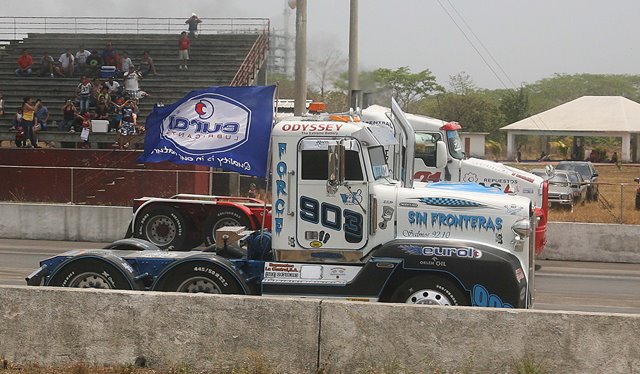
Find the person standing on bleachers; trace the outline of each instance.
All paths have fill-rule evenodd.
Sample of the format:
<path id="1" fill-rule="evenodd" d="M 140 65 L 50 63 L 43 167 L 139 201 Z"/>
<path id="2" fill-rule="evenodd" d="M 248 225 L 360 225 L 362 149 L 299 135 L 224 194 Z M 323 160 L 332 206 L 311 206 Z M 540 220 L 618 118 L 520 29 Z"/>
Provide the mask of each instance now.
<path id="1" fill-rule="evenodd" d="M 81 81 L 78 85 L 76 91 L 78 96 L 80 109 L 80 114 L 84 114 L 85 112 L 89 111 L 89 105 L 93 88 L 93 86 L 90 81 L 86 76 L 82 76 Z"/>
<path id="2" fill-rule="evenodd" d="M 48 121 L 50 115 L 48 109 L 39 97 L 35 102 L 36 106 L 39 106 L 35 113 L 36 125 L 41 130 L 48 130 Z"/>
<path id="3" fill-rule="evenodd" d="M 128 72 L 125 73 L 124 78 L 125 97 L 129 99 L 137 98 L 139 89 L 139 82 L 142 78 L 142 75 L 137 71 L 135 69 L 133 65 L 131 65 Z"/>
<path id="4" fill-rule="evenodd" d="M 33 60 L 31 56 L 26 49 L 23 49 L 21 55 L 18 57 L 16 62 L 18 67 L 15 71 L 15 76 L 29 76 L 32 74 L 32 70 Z"/>
<path id="5" fill-rule="evenodd" d="M 202 19 L 201 21 L 196 14 L 197 13 L 192 13 L 192 16 L 184 22 L 188 25 L 189 34 L 191 38 L 195 38 L 197 37 L 196 32 L 197 32 L 198 24 L 202 23 Z"/>
<path id="6" fill-rule="evenodd" d="M 35 112 L 39 109 L 39 103 L 35 105 L 32 101 L 31 97 L 24 97 L 22 107 L 23 116 L 22 114 L 21 124 L 24 129 L 25 133 L 25 137 L 29 140 L 32 148 L 40 148 L 37 144 L 37 140 L 34 133 L 33 129 L 35 116 Z"/>
<path id="7" fill-rule="evenodd" d="M 86 74 L 87 72 L 87 60 L 91 54 L 91 52 L 85 49 L 84 45 L 80 45 L 79 49 L 76 53 L 75 55 L 76 67 L 76 71 L 79 75 Z"/>
<path id="8" fill-rule="evenodd" d="M 120 63 L 120 57 L 118 51 L 113 47 L 111 42 L 107 42 L 106 46 L 102 53 L 103 66 L 114 66 L 117 70 L 121 70 Z"/>
<path id="9" fill-rule="evenodd" d="M 178 43 L 179 47 L 179 59 L 181 60 L 181 64 L 179 67 L 180 70 L 188 70 L 187 63 L 189 59 L 190 40 L 186 32 L 183 31 L 180 38 Z"/>
<path id="10" fill-rule="evenodd" d="M 68 77 L 72 77 L 75 69 L 75 59 L 70 49 L 66 49 L 65 53 L 60 56 L 58 60 L 60 63 L 63 76 Z"/>
<path id="11" fill-rule="evenodd" d="M 124 51 L 122 56 L 120 60 L 121 72 L 123 76 L 125 74 L 124 73 L 128 72 L 130 67 L 134 66 L 132 61 L 130 57 L 129 56 L 127 51 Z"/>

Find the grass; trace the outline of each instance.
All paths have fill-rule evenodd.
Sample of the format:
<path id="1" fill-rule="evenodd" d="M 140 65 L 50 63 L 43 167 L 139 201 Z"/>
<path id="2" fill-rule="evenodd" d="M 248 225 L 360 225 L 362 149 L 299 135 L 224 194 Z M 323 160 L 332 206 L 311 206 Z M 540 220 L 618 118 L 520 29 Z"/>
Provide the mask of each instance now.
<path id="1" fill-rule="evenodd" d="M 192 369 L 186 365 L 178 365 L 165 370 L 159 370 L 131 365 L 109 366 L 92 365 L 84 363 L 77 363 L 56 367 L 31 364 L 27 365 L 15 365 L 4 360 L 0 360 L 0 374 L 284 374 L 288 372 L 276 370 L 273 365 L 263 357 L 257 354 L 249 357 L 245 362 L 228 369 L 200 371 Z M 481 370 L 470 365 L 463 365 L 460 369 L 448 370 L 442 369 L 431 363 L 424 363 L 418 368 L 413 369 L 396 362 L 380 366 L 371 366 L 358 371 L 363 374 L 468 374 L 482 372 Z M 506 364 L 501 372 L 519 374 L 542 374 L 546 372 L 539 363 L 529 357 L 518 360 L 513 364 Z M 340 370 L 324 368 L 317 370 L 316 374 L 344 373 Z"/>
<path id="2" fill-rule="evenodd" d="M 550 211 L 550 221 L 599 223 L 619 223 L 640 225 L 640 210 L 635 209 L 636 184 L 633 179 L 640 176 L 640 167 L 636 165 L 621 165 L 619 169 L 615 164 L 599 164 L 595 166 L 599 173 L 599 198 L 597 202 L 582 202 L 575 206 L 573 212 L 560 208 L 555 208 Z M 527 170 L 544 167 L 544 165 L 522 163 L 511 165 L 520 169 Z"/>

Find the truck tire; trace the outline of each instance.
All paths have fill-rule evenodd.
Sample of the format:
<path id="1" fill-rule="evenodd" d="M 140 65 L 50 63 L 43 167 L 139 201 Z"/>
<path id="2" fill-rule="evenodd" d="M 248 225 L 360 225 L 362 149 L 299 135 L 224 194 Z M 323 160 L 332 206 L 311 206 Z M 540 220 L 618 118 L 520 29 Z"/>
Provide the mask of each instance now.
<path id="1" fill-rule="evenodd" d="M 203 238 L 205 246 L 207 247 L 215 245 L 215 233 L 217 229 L 227 226 L 244 226 L 250 229 L 251 225 L 249 218 L 242 212 L 236 209 L 230 208 L 225 208 L 217 211 L 208 216 L 203 225 Z"/>
<path id="2" fill-rule="evenodd" d="M 90 256 L 85 257 L 73 258 L 54 272 L 47 282 L 47 286 L 52 286 L 78 288 L 114 289 L 125 290 L 138 290 L 142 289 L 139 283 L 134 280 L 133 276 L 119 266 L 104 258 Z"/>
<path id="3" fill-rule="evenodd" d="M 394 292 L 391 297 L 391 302 L 414 304 L 453 306 L 470 305 L 469 298 L 460 289 L 460 288 L 445 278 L 434 276 L 418 276 L 407 280 L 399 287 Z"/>
<path id="4" fill-rule="evenodd" d="M 187 221 L 183 215 L 178 209 L 168 206 L 161 206 L 143 210 L 136 219 L 133 237 L 147 240 L 162 250 L 173 251 L 181 251 L 190 250 L 188 240 Z"/>
<path id="5" fill-rule="evenodd" d="M 196 260 L 186 262 L 177 266 L 161 276 L 153 287 L 153 290 L 169 292 L 201 293 L 222 294 L 239 294 L 241 295 L 246 294 L 231 273 L 222 267 L 208 261 Z"/>

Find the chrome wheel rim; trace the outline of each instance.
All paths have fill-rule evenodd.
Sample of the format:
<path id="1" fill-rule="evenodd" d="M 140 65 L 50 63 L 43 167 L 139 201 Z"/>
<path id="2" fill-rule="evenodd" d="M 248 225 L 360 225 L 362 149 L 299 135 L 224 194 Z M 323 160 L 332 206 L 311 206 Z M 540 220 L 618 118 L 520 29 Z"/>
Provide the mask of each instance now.
<path id="1" fill-rule="evenodd" d="M 217 284 L 213 282 L 208 278 L 204 277 L 193 277 L 186 280 L 177 287 L 177 292 L 192 293 L 199 293 L 222 294 L 221 290 Z"/>
<path id="2" fill-rule="evenodd" d="M 429 305 L 434 305 L 449 306 L 453 305 L 450 299 L 444 294 L 438 291 L 431 289 L 423 289 L 413 293 L 407 298 L 406 303 L 410 304 Z"/>

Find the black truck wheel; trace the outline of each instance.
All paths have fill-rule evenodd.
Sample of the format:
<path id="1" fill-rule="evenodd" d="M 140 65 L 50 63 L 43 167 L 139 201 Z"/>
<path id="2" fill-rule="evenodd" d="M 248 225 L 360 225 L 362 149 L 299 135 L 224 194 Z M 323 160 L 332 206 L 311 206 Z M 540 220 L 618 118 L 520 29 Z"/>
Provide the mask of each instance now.
<path id="1" fill-rule="evenodd" d="M 407 280 L 401 286 L 396 289 L 391 298 L 391 302 L 414 304 L 435 305 L 449 306 L 470 305 L 468 298 L 456 285 L 444 278 L 433 276 L 419 276 Z"/>
<path id="2" fill-rule="evenodd" d="M 179 251 L 192 249 L 188 244 L 188 240 L 187 222 L 184 216 L 178 209 L 167 206 L 163 206 L 143 210 L 136 219 L 134 230 L 134 237 L 146 240 L 154 244 L 162 250 L 170 250 Z"/>
<path id="3" fill-rule="evenodd" d="M 100 257 L 87 256 L 70 259 L 52 274 L 47 283 L 48 286 L 79 288 L 115 289 L 126 290 L 141 290 L 140 285 L 134 280 L 133 275 L 128 272 L 123 266 Z"/>
<path id="4" fill-rule="evenodd" d="M 153 287 L 153 290 L 171 292 L 200 293 L 223 294 L 246 294 L 238 282 L 230 272 L 222 267 L 208 261 L 198 260 L 194 260 L 178 265 L 161 276 Z"/>
<path id="5" fill-rule="evenodd" d="M 209 247 L 215 244 L 215 233 L 219 228 L 227 226 L 244 226 L 249 229 L 252 227 L 248 217 L 242 212 L 236 209 L 226 208 L 214 212 L 208 216 L 203 225 L 203 238 L 205 246 Z"/>

